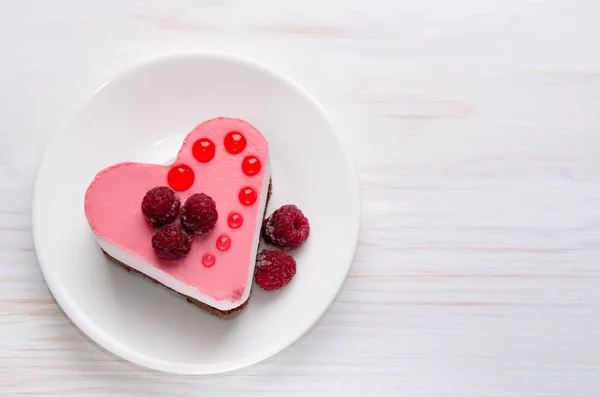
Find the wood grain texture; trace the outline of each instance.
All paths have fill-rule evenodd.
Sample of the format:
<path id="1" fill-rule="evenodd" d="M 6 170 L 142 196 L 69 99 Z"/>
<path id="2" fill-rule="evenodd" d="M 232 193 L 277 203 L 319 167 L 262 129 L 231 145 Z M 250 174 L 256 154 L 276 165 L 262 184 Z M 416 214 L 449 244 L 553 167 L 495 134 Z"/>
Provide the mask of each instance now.
<path id="1" fill-rule="evenodd" d="M 94 2 L 30 0 L 0 3 L 0 119 L 2 123 L 0 154 L 0 395 L 153 396 L 165 395 L 276 396 L 598 396 L 600 392 L 600 98 L 599 4 L 595 1 L 383 0 L 305 0 L 300 4 L 270 0 L 172 1 L 111 1 Z M 176 376 L 143 370 L 119 360 L 97 347 L 79 332 L 57 307 L 40 274 L 31 238 L 30 197 L 36 166 L 51 135 L 101 83 L 143 58 L 167 52 L 205 49 L 234 52 L 263 61 L 297 79 L 322 102 L 336 125 L 356 166 L 361 185 L 363 217 L 359 246 L 351 273 L 335 303 L 312 331 L 286 351 L 258 365 L 222 376 Z"/>

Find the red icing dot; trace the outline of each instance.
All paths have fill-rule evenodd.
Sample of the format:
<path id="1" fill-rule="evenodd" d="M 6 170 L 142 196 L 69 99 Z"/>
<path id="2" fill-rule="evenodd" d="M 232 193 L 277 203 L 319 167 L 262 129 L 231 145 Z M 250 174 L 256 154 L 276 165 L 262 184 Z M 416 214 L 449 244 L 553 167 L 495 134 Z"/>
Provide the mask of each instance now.
<path id="1" fill-rule="evenodd" d="M 194 142 L 192 149 L 192 152 L 195 159 L 201 162 L 207 162 L 213 159 L 215 152 L 215 147 L 214 143 L 210 140 L 206 138 L 201 138 Z"/>
<path id="2" fill-rule="evenodd" d="M 222 234 L 217 238 L 216 245 L 217 249 L 221 251 L 225 251 L 229 249 L 231 245 L 231 239 L 228 235 Z"/>
<path id="3" fill-rule="evenodd" d="M 210 253 L 207 253 L 203 255 L 202 260 L 203 265 L 207 267 L 210 267 L 214 265 L 216 260 L 215 255 L 214 255 Z"/>
<path id="4" fill-rule="evenodd" d="M 235 229 L 240 227 L 243 223 L 243 219 L 242 215 L 237 212 L 231 212 L 228 217 L 228 224 L 231 228 Z"/>
<path id="5" fill-rule="evenodd" d="M 257 175 L 261 168 L 261 163 L 259 159 L 255 156 L 251 155 L 252 156 L 246 156 L 243 161 L 242 164 L 242 169 L 245 175 L 252 176 Z"/>
<path id="6" fill-rule="evenodd" d="M 182 191 L 186 190 L 191 187 L 193 183 L 195 178 L 193 170 L 188 166 L 184 164 L 179 164 L 172 167 L 169 171 L 167 176 L 170 187 L 177 191 Z"/>
<path id="7" fill-rule="evenodd" d="M 253 188 L 249 187 L 245 187 L 240 190 L 239 195 L 239 199 L 242 204 L 246 206 L 250 206 L 251 205 L 256 201 L 257 197 L 257 195 Z"/>
<path id="8" fill-rule="evenodd" d="M 227 134 L 224 140 L 224 144 L 226 149 L 229 153 L 236 154 L 240 153 L 245 149 L 246 145 L 246 140 L 244 136 L 240 133 L 235 131 Z"/>

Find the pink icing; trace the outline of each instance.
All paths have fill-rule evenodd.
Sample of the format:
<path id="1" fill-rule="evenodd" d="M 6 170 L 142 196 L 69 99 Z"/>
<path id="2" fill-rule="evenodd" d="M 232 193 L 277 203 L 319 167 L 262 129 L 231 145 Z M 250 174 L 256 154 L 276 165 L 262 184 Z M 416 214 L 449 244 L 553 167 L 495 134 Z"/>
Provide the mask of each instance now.
<path id="1" fill-rule="evenodd" d="M 264 208 L 260 208 L 259 200 L 248 206 L 241 204 L 238 197 L 241 187 L 251 186 L 260 198 L 265 173 L 264 167 L 254 176 L 247 176 L 242 171 L 241 164 L 246 155 L 255 155 L 264 165 L 268 162 L 268 144 L 260 132 L 248 123 L 239 119 L 217 118 L 201 123 L 187 135 L 174 163 L 188 165 L 194 170 L 195 178 L 191 188 L 178 193 L 182 203 L 193 193 L 204 193 L 214 198 L 219 216 L 215 229 L 207 236 L 194 239 L 190 254 L 181 260 L 174 262 L 164 262 L 157 259 L 151 245 L 151 237 L 155 229 L 147 223 L 141 211 L 141 201 L 147 191 L 155 186 L 168 186 L 167 175 L 171 165 L 161 165 L 126 162 L 111 166 L 99 172 L 88 188 L 85 198 L 85 213 L 92 230 L 100 237 L 205 294 L 217 300 L 239 300 L 247 282 L 255 229 L 262 218 Z M 216 144 L 215 156 L 211 161 L 203 163 L 195 159 L 192 153 L 193 142 L 201 138 L 208 138 Z M 240 154 L 229 154 L 224 147 L 224 137 L 231 131 L 241 132 L 248 143 Z M 225 251 L 215 250 L 216 239 L 223 234 L 229 236 L 234 243 Z M 242 215 L 244 223 L 235 230 L 228 225 L 228 215 L 234 211 Z M 207 253 L 214 254 L 216 260 L 213 267 L 202 266 L 202 258 Z"/>

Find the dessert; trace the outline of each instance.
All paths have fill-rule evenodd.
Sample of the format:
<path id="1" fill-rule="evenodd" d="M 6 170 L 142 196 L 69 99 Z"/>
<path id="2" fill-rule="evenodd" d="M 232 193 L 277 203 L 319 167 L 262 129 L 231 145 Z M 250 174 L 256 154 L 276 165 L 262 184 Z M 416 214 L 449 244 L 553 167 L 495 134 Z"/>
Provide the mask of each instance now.
<path id="1" fill-rule="evenodd" d="M 206 309 L 217 316 L 232 316 L 245 307 L 251 292 L 261 228 L 270 192 L 270 169 L 268 144 L 260 132 L 247 122 L 238 119 L 216 118 L 200 124 L 187 135 L 174 162 L 168 165 L 146 164 L 127 162 L 115 164 L 99 172 L 89 186 L 85 196 L 85 214 L 102 250 L 113 261 L 130 271 L 136 272 L 186 297 L 188 301 Z"/>

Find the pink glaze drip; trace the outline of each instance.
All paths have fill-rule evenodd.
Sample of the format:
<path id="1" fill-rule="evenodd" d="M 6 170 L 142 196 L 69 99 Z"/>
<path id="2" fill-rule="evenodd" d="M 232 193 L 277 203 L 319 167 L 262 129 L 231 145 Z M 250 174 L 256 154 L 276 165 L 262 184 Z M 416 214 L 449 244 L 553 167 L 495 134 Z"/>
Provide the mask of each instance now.
<path id="1" fill-rule="evenodd" d="M 251 183 L 257 195 L 261 194 L 261 184 L 254 181 L 264 181 L 265 171 L 264 166 L 255 177 L 246 176 L 240 168 L 240 155 L 228 153 L 223 144 L 225 135 L 232 131 L 239 131 L 246 139 L 246 146 L 242 154 L 252 153 L 265 165 L 268 160 L 268 144 L 259 131 L 246 122 L 238 119 L 218 118 L 204 122 L 191 131 L 185 139 L 174 164 L 187 164 L 193 169 L 195 176 L 192 186 L 184 191 L 178 193 L 182 203 L 192 194 L 203 192 L 215 200 L 219 217 L 216 227 L 207 238 L 194 239 L 191 252 L 188 256 L 177 262 L 165 264 L 158 261 L 151 246 L 151 237 L 154 230 L 145 220 L 141 212 L 141 201 L 146 192 L 153 187 L 166 185 L 170 165 L 143 164 L 128 162 L 116 164 L 99 172 L 88 188 L 85 198 L 85 214 L 92 229 L 98 236 L 140 258 L 146 262 L 218 301 L 242 298 L 238 291 L 243 290 L 246 286 L 255 229 L 262 218 L 264 209 L 257 205 L 246 206 L 241 204 L 238 196 L 241 189 Z M 192 146 L 199 138 L 207 138 L 216 144 L 215 155 L 211 162 L 201 163 L 193 157 Z M 219 265 L 209 268 L 199 265 L 207 252 L 214 252 L 216 237 L 226 233 L 234 242 L 227 251 L 218 251 L 213 254 Z M 244 227 L 232 228 L 227 222 L 232 212 L 238 212 L 244 220 Z"/>

